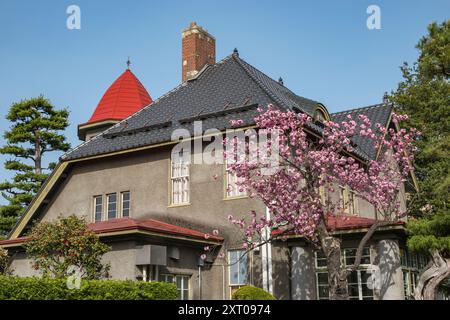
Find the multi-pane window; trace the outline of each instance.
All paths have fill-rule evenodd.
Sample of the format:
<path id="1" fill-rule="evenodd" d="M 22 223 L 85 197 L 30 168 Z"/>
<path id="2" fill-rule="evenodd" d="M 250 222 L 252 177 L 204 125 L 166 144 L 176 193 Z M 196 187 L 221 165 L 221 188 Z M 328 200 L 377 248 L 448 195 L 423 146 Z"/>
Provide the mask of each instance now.
<path id="1" fill-rule="evenodd" d="M 159 281 L 174 283 L 176 284 L 178 293 L 178 300 L 188 300 L 189 298 L 189 276 L 181 275 L 161 274 L 159 278 Z"/>
<path id="2" fill-rule="evenodd" d="M 182 157 L 180 159 L 171 162 L 171 204 L 185 204 L 189 203 L 190 197 L 189 174 L 189 164 L 184 161 Z"/>
<path id="3" fill-rule="evenodd" d="M 246 192 L 243 187 L 238 185 L 239 179 L 237 176 L 236 172 L 230 170 L 229 166 L 225 162 L 226 174 L 226 196 L 229 198 L 246 196 Z"/>
<path id="4" fill-rule="evenodd" d="M 347 187 L 341 186 L 339 186 L 339 194 L 341 203 L 345 212 L 353 215 L 357 215 L 359 210 L 358 209 L 358 199 L 356 193 L 352 190 Z"/>
<path id="5" fill-rule="evenodd" d="M 365 270 L 357 270 L 350 273 L 347 278 L 348 284 L 349 300 L 373 300 L 373 287 L 369 283 L 371 282 L 370 278 L 372 273 Z"/>
<path id="6" fill-rule="evenodd" d="M 345 265 L 348 266 L 353 265 L 355 261 L 357 248 L 347 248 L 343 250 L 343 257 L 345 260 Z M 368 247 L 364 247 L 362 253 L 361 258 L 360 265 L 370 265 L 371 261 L 370 260 L 370 250 Z"/>
<path id="7" fill-rule="evenodd" d="M 414 296 L 414 291 L 418 282 L 420 272 L 425 268 L 427 263 L 426 256 L 419 254 L 411 253 L 401 249 L 401 262 L 403 275 L 405 298 L 410 299 Z"/>
<path id="8" fill-rule="evenodd" d="M 228 252 L 229 266 L 229 284 L 232 286 L 238 286 L 247 284 L 248 266 L 248 256 L 244 250 L 233 250 Z"/>
<path id="9" fill-rule="evenodd" d="M 113 219 L 117 217 L 117 193 L 107 194 L 107 215 L 108 219 Z"/>
<path id="10" fill-rule="evenodd" d="M 129 217 L 130 215 L 130 192 L 128 191 L 124 191 L 126 192 L 121 192 L 121 216 L 124 217 Z"/>
<path id="11" fill-rule="evenodd" d="M 329 290 L 328 277 L 328 273 L 326 272 L 317 272 L 316 274 L 317 288 L 317 298 L 320 300 L 328 300 L 329 298 Z"/>
<path id="12" fill-rule="evenodd" d="M 360 265 L 358 269 L 350 273 L 347 278 L 348 284 L 349 298 L 355 300 L 373 300 L 374 296 L 370 278 L 372 273 L 368 270 L 371 264 L 370 249 L 367 247 L 363 249 Z M 328 276 L 326 258 L 322 252 L 316 252 L 316 276 L 317 298 L 321 300 L 329 299 L 329 293 Z M 356 248 L 346 248 L 341 251 L 342 266 L 347 266 L 354 265 L 356 253 Z"/>
<path id="13" fill-rule="evenodd" d="M 107 194 L 106 197 L 102 195 L 94 196 L 93 199 L 93 216 L 95 222 L 123 217 L 129 217 L 131 209 L 130 202 L 130 191 L 123 191 L 125 192 Z"/>
<path id="14" fill-rule="evenodd" d="M 355 215 L 358 214 L 358 201 L 355 192 L 352 190 L 348 190 L 348 202 L 349 200 L 348 206 L 348 210 L 349 214 Z"/>
<path id="15" fill-rule="evenodd" d="M 103 210 L 103 196 L 94 196 L 94 218 L 96 222 L 102 220 Z"/>

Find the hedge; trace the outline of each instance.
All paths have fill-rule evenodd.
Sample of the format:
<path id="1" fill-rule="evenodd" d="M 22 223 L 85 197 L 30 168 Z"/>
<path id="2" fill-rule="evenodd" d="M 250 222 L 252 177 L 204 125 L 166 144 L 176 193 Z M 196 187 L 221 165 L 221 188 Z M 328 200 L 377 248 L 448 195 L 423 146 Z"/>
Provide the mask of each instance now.
<path id="1" fill-rule="evenodd" d="M 80 289 L 68 289 L 67 284 L 65 279 L 36 278 L 37 277 L 24 278 L 8 276 L 0 276 L 0 300 L 175 300 L 177 297 L 177 289 L 174 283 L 156 282 L 126 281 L 110 280 L 82 280 Z"/>
<path id="2" fill-rule="evenodd" d="M 243 286 L 234 292 L 232 298 L 234 300 L 277 300 L 274 296 L 260 288 L 252 286 Z"/>

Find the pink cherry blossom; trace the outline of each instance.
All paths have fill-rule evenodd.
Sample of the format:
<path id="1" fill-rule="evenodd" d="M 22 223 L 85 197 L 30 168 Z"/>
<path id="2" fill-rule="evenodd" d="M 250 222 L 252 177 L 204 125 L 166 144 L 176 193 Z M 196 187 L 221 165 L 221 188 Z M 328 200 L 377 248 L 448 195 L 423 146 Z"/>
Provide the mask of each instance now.
<path id="1" fill-rule="evenodd" d="M 325 120 L 319 140 L 310 133 L 315 121 L 305 114 L 279 110 L 270 104 L 265 110 L 258 108 L 260 114 L 255 118 L 256 124 L 260 131 L 271 135 L 278 134 L 280 163 L 276 172 L 266 176 L 262 171 L 270 166 L 269 156 L 257 152 L 229 164 L 229 169 L 235 172 L 239 179 L 237 183 L 239 190 L 246 190 L 249 194 L 263 202 L 269 210 L 272 219 L 266 219 L 264 212 L 250 212 L 248 217 L 238 219 L 231 215 L 227 216 L 229 221 L 243 231 L 243 248 L 252 248 L 250 244 L 260 242 L 263 229 L 283 223 L 282 229 L 301 236 L 315 244 L 319 243 L 318 225 L 327 223 L 327 216 L 341 214 L 346 210 L 342 201 L 333 201 L 327 196 L 338 191 L 337 186 L 344 186 L 354 191 L 356 195 L 374 206 L 380 219 L 396 220 L 406 215 L 400 208 L 398 197 L 402 185 L 414 168 L 412 164 L 415 148 L 413 143 L 419 133 L 414 129 L 387 129 L 379 124 L 373 124 L 367 116 L 361 115 L 354 117 L 350 114 L 341 124 Z M 374 149 L 379 156 L 375 159 L 368 157 L 355 142 L 359 136 L 365 139 Z M 392 120 L 397 124 L 406 119 L 406 116 L 393 114 Z M 249 142 L 244 142 L 244 150 L 250 150 Z"/>

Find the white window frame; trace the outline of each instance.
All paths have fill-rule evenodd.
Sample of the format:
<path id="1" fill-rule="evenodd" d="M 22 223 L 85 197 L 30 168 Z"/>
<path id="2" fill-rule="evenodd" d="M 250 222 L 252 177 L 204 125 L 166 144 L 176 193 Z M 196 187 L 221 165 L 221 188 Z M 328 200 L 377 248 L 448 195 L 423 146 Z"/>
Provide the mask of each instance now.
<path id="1" fill-rule="evenodd" d="M 95 195 L 97 196 L 93 196 L 93 222 L 100 222 L 104 220 L 104 199 L 103 195 Z M 97 199 L 100 199 L 101 201 L 101 205 L 100 203 L 101 209 L 100 216 L 100 220 L 98 220 L 96 219 L 97 213 L 97 208 L 98 204 L 97 203 Z"/>
<path id="2" fill-rule="evenodd" d="M 326 285 L 322 284 L 319 284 L 319 279 L 318 274 L 328 274 L 328 272 L 324 271 L 316 271 L 316 276 L 315 274 L 316 280 L 316 286 L 317 300 L 329 300 L 329 297 L 320 297 L 319 294 L 319 287 L 329 287 L 328 282 Z M 329 291 L 329 288 L 328 289 Z"/>
<path id="3" fill-rule="evenodd" d="M 190 165 L 180 160 L 177 165 L 171 158 L 170 163 L 170 205 L 183 205 L 190 204 Z M 181 156 L 180 159 L 184 159 Z"/>
<path id="4" fill-rule="evenodd" d="M 345 186 L 339 185 L 339 198 L 342 203 L 344 212 L 349 214 L 352 215 L 359 215 L 358 197 L 357 193 L 353 190 L 352 190 L 347 186 Z"/>
<path id="5" fill-rule="evenodd" d="M 128 202 L 128 215 L 125 217 L 130 217 L 131 215 L 131 195 L 130 191 L 123 191 L 121 192 L 120 193 L 120 217 L 124 217 L 124 203 L 127 202 Z M 128 194 L 128 200 L 124 200 L 124 195 L 127 194 Z"/>
<path id="6" fill-rule="evenodd" d="M 361 263 L 358 268 L 358 269 L 353 272 L 357 272 L 358 290 L 358 296 L 359 300 L 364 300 L 362 299 L 370 297 L 374 300 L 375 296 L 373 289 L 371 296 L 363 296 L 363 285 L 367 283 L 362 283 L 362 279 L 361 272 L 369 272 L 372 265 L 372 253 L 370 247 L 363 248 L 369 250 L 369 258 L 370 264 L 365 263 Z M 327 266 L 318 266 L 318 259 L 325 259 L 323 258 L 318 258 L 317 250 L 315 253 L 315 267 L 316 287 L 317 299 L 325 300 L 327 298 L 319 298 L 319 286 L 318 273 L 327 273 Z M 346 266 L 347 254 L 347 250 L 356 250 L 356 248 L 341 248 L 341 257 L 343 265 Z M 363 255 L 362 257 L 367 257 L 367 255 Z M 349 256 L 352 257 L 354 256 Z"/>
<path id="7" fill-rule="evenodd" d="M 159 282 L 160 281 L 174 283 L 177 287 L 177 293 L 179 293 L 179 297 L 178 295 L 179 300 L 189 300 L 190 298 L 190 278 L 192 278 L 188 275 L 172 274 L 160 274 Z M 180 277 L 181 279 L 181 288 L 178 288 L 177 281 Z M 173 281 L 169 281 L 169 277 L 171 277 Z"/>
<path id="8" fill-rule="evenodd" d="M 106 195 L 106 220 L 110 220 L 113 219 L 118 218 L 118 211 L 119 213 L 118 206 L 118 201 L 117 193 L 110 193 Z M 109 200 L 111 196 L 115 196 L 115 205 L 116 207 L 115 212 L 115 216 L 114 218 L 110 218 L 109 215 L 110 202 Z"/>
<path id="9" fill-rule="evenodd" d="M 239 186 L 237 184 L 238 178 L 236 173 L 230 170 L 228 165 L 227 160 L 224 161 L 225 177 L 225 198 L 228 199 L 247 197 L 247 193 L 245 189 L 241 191 L 239 190 Z M 231 189 L 229 192 L 229 188 Z"/>
<path id="10" fill-rule="evenodd" d="M 412 297 L 419 277 L 420 273 L 426 265 L 427 261 L 425 256 L 419 254 L 408 252 L 407 250 L 401 249 L 401 264 L 404 284 L 404 288 L 405 298 L 408 299 Z"/>
<path id="11" fill-rule="evenodd" d="M 248 253 L 245 253 L 245 250 L 241 250 L 235 249 L 237 250 L 228 250 L 228 259 L 229 263 L 228 270 L 228 283 L 230 287 L 237 287 L 245 285 L 247 285 L 249 280 L 249 269 L 248 271 L 249 264 Z M 235 261 L 231 261 L 231 253 L 234 252 L 241 252 L 240 257 L 237 262 L 234 263 L 233 266 L 237 266 L 238 272 L 238 283 L 231 283 L 231 271 L 232 263 Z M 246 254 L 247 256 L 245 261 L 246 261 L 245 269 L 246 271 L 246 278 L 244 282 L 240 280 L 240 274 L 239 270 L 241 270 L 242 258 L 242 253 Z"/>

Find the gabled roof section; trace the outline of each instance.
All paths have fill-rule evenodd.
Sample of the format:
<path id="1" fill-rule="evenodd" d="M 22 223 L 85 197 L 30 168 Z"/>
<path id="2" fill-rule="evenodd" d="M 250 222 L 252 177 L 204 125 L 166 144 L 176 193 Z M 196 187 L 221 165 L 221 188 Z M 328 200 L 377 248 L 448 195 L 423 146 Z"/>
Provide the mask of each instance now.
<path id="1" fill-rule="evenodd" d="M 254 125 L 254 117 L 258 114 L 256 106 L 265 107 L 271 103 L 283 109 L 297 108 L 311 115 L 314 107 L 318 102 L 298 96 L 278 82 L 272 79 L 247 63 L 236 54 L 232 54 L 214 65 L 207 67 L 195 80 L 185 82 L 155 101 L 96 137 L 82 144 L 64 155 L 62 160 L 71 160 L 125 150 L 170 141 L 172 131 L 177 128 L 186 128 L 192 132 L 193 128 L 192 123 L 195 119 L 203 120 L 203 129 L 214 128 L 221 130 L 228 128 L 230 119 L 242 119 L 246 125 Z"/>
<path id="2" fill-rule="evenodd" d="M 346 120 L 348 115 L 350 115 L 355 119 L 359 115 L 365 115 L 370 119 L 372 123 L 372 127 L 371 129 L 375 132 L 377 132 L 375 125 L 378 123 L 384 126 L 388 126 L 390 121 L 392 110 L 392 105 L 389 103 L 383 103 L 365 107 L 348 110 L 331 114 L 331 121 L 339 123 Z M 370 139 L 366 139 L 360 136 L 355 136 L 353 140 L 359 150 L 365 154 L 369 159 L 375 159 L 377 156 L 377 151 L 374 147 Z"/>
<path id="3" fill-rule="evenodd" d="M 147 91 L 135 75 L 128 69 L 119 76 L 107 90 L 102 97 L 94 112 L 88 122 L 83 125 L 85 125 L 99 122 L 107 120 L 120 120 L 124 119 L 152 102 L 151 98 Z"/>

